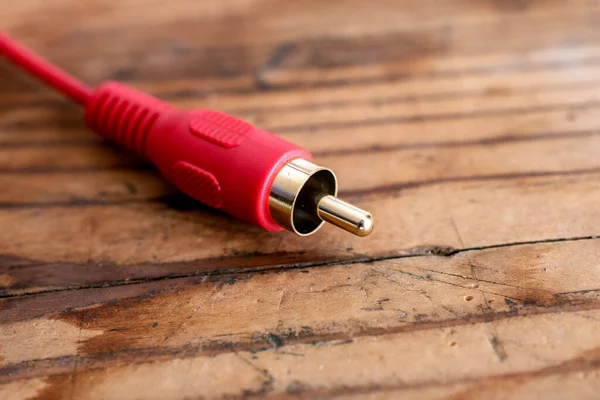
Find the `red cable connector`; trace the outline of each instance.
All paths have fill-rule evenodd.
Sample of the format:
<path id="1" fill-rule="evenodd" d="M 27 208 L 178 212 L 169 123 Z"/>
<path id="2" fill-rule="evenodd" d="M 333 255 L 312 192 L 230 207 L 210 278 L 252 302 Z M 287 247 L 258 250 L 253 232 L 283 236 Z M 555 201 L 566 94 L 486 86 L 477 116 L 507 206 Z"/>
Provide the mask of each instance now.
<path id="1" fill-rule="evenodd" d="M 155 164 L 162 174 L 180 190 L 201 202 L 271 231 L 287 229 L 301 235 L 312 234 L 326 221 L 360 236 L 366 236 L 373 230 L 373 220 L 371 214 L 336 198 L 337 180 L 333 172 L 314 163 L 308 151 L 232 116 L 216 111 L 204 109 L 188 111 L 177 110 L 155 98 L 115 82 L 103 83 L 95 91 L 0 32 L 0 54 L 84 106 L 86 124 L 99 135 L 122 146 Z"/>

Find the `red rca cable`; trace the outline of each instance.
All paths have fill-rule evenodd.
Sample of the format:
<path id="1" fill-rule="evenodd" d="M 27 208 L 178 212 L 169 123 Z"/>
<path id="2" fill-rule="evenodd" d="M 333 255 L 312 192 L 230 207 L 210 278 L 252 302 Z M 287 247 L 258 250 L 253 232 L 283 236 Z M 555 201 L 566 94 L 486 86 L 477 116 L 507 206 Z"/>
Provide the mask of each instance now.
<path id="1" fill-rule="evenodd" d="M 372 231 L 374 222 L 371 214 L 337 198 L 337 179 L 332 171 L 314 163 L 312 155 L 306 150 L 239 119 L 221 112 L 205 109 L 186 111 L 177 110 L 160 100 L 116 82 L 107 82 L 94 89 L 82 83 L 0 31 L 0 53 L 10 61 L 85 107 L 85 121 L 88 127 L 101 136 L 124 147 L 151 162 L 181 191 L 206 204 L 270 231 L 278 231 L 284 228 L 303 236 L 313 234 L 326 221 L 359 236 L 366 236 Z"/>

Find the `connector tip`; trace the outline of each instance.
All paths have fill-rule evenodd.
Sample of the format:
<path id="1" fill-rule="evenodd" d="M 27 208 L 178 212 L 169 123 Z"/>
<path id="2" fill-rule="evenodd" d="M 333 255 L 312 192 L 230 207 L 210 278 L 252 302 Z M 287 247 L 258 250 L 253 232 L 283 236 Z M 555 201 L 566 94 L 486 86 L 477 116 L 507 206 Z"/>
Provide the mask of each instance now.
<path id="1" fill-rule="evenodd" d="M 364 216 L 364 217 L 359 223 L 358 222 L 356 235 L 362 237 L 369 235 L 372 231 L 374 226 L 374 222 L 373 218 L 371 214 L 367 212 Z"/>
<path id="2" fill-rule="evenodd" d="M 324 221 L 330 223 L 358 236 L 363 237 L 368 235 L 372 232 L 374 225 L 374 219 L 370 213 L 343 201 L 333 196 L 329 195 L 323 197 L 319 202 L 317 208 L 317 215 Z"/>

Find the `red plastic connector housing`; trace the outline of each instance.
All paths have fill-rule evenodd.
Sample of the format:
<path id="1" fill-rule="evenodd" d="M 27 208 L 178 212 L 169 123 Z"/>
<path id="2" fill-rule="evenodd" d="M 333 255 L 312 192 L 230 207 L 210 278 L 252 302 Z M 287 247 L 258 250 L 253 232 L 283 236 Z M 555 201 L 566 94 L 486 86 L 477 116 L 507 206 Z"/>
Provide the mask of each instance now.
<path id="1" fill-rule="evenodd" d="M 157 99 L 115 82 L 108 82 L 98 87 L 85 105 L 86 124 L 98 134 L 130 150 L 155 164 L 164 176 L 182 191 L 206 204 L 271 231 L 283 230 L 271 217 L 268 201 L 270 188 L 277 172 L 289 161 L 296 158 L 312 159 L 311 154 L 306 150 L 254 126 L 247 122 L 217 111 L 203 109 L 188 111 L 180 111 Z"/>
<path id="2" fill-rule="evenodd" d="M 333 172 L 310 161 L 312 157 L 308 151 L 232 116 L 213 110 L 178 111 L 162 101 L 115 82 L 108 82 L 94 90 L 0 31 L 0 54 L 15 64 L 85 107 L 86 124 L 98 134 L 134 152 L 155 164 L 165 177 L 185 193 L 211 206 L 271 231 L 286 229 L 304 236 L 314 233 L 324 222 L 328 222 L 358 236 L 368 236 L 373 228 L 373 219 L 371 214 L 337 198 L 337 180 Z"/>

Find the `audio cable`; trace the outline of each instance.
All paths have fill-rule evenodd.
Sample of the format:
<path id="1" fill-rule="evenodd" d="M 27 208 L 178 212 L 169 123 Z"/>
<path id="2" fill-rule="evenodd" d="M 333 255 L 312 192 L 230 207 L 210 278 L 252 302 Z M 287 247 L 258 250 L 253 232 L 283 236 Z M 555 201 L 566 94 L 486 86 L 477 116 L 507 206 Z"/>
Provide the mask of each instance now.
<path id="1" fill-rule="evenodd" d="M 367 236 L 373 230 L 374 220 L 370 213 L 337 198 L 337 178 L 331 170 L 317 165 L 308 151 L 244 121 L 221 112 L 207 109 L 178 110 L 156 98 L 111 80 L 95 88 L 91 88 L 0 31 L 0 55 L 84 107 L 85 124 L 99 135 L 131 151 L 154 164 L 166 179 L 173 183 L 179 190 L 203 203 L 270 231 L 289 230 L 304 237 L 316 232 L 326 221 L 358 236 Z"/>

